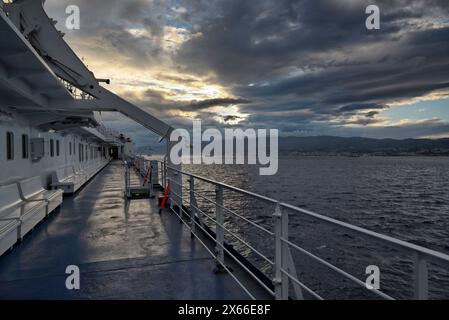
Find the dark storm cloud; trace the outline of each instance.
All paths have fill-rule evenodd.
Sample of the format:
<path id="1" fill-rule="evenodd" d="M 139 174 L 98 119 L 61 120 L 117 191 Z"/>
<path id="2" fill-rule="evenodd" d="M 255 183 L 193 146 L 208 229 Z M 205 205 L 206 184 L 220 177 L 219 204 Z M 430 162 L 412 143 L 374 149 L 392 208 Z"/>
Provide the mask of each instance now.
<path id="1" fill-rule="evenodd" d="M 226 116 L 222 119 L 226 122 L 228 122 L 242 119 L 241 117 L 233 115 L 228 115 L 230 116 Z"/>
<path id="2" fill-rule="evenodd" d="M 404 99 L 418 97 L 448 87 L 449 73 L 449 28 L 419 32 L 404 40 L 401 49 L 392 50 L 387 57 L 381 57 L 377 60 L 372 60 L 363 64 L 358 64 L 324 68 L 319 71 L 251 87 L 245 86 L 239 86 L 237 92 L 243 95 L 255 97 L 291 96 L 291 100 L 300 101 L 306 99 L 318 102 L 330 109 L 338 109 L 345 111 L 345 105 L 349 104 L 353 106 L 357 103 L 365 110 L 368 104 L 379 105 L 384 105 L 396 99 Z"/>
<path id="3" fill-rule="evenodd" d="M 363 115 L 368 118 L 372 118 L 380 113 L 377 111 L 369 111 L 371 112 L 367 112 L 367 113 Z"/>
<path id="4" fill-rule="evenodd" d="M 220 98 L 218 99 L 211 99 L 200 101 L 195 101 L 189 104 L 184 108 L 191 111 L 206 109 L 216 106 L 223 106 L 238 105 L 247 104 L 251 102 L 251 101 L 243 99 L 225 98 Z"/>
<path id="5" fill-rule="evenodd" d="M 377 1 L 347 1 L 321 0 L 293 1 L 289 0 L 267 1 L 250 1 L 228 0 L 222 2 L 222 17 L 204 21 L 200 29 L 204 36 L 189 41 L 184 46 L 178 57 L 191 70 L 208 72 L 213 69 L 223 81 L 234 83 L 268 80 L 290 68 L 310 68 L 360 64 L 368 62 L 350 55 L 340 60 L 329 57 L 315 57 L 314 54 L 331 54 L 345 49 L 349 49 L 353 46 L 360 47 L 374 43 L 394 41 L 398 31 L 407 31 L 401 29 L 404 19 L 420 17 L 425 22 L 425 14 L 430 6 L 427 1 L 378 1 L 383 17 L 381 30 L 374 32 L 367 31 L 365 27 L 365 7 Z M 440 5 L 442 10 L 447 10 L 447 3 L 434 1 L 434 5 Z M 388 55 L 385 51 L 378 58 Z M 411 8 L 403 8 L 408 4 Z"/>
<path id="6" fill-rule="evenodd" d="M 198 72 L 214 70 L 223 81 L 235 83 L 258 81 L 282 74 L 291 67 L 312 67 L 316 64 L 332 64 L 334 61 L 318 61 L 307 55 L 311 53 L 327 51 L 353 43 L 363 44 L 369 41 L 364 23 L 364 7 L 362 3 L 355 5 L 344 5 L 345 1 L 288 1 L 284 0 L 274 1 L 244 1 L 231 0 L 223 2 L 223 14 L 221 18 L 205 21 L 200 29 L 204 36 L 192 40 L 185 44 L 178 58 L 190 69 Z"/>
<path id="7" fill-rule="evenodd" d="M 101 38 L 101 43 L 123 57 L 124 60 L 128 61 L 128 65 L 134 65 L 137 67 L 141 67 L 144 63 L 155 62 L 157 58 L 159 58 L 162 52 L 160 44 L 159 45 L 160 39 L 151 36 L 141 35 L 134 35 L 120 27 L 116 28 L 110 28 L 104 31 Z"/>
<path id="8" fill-rule="evenodd" d="M 374 104 L 350 104 L 352 105 L 348 105 L 342 106 L 339 110 L 339 111 L 344 112 L 352 112 L 362 110 L 380 109 L 384 109 L 388 107 L 384 105 Z M 378 113 L 377 111 L 376 114 Z"/>
<path id="9" fill-rule="evenodd" d="M 263 117 L 271 117 L 275 112 L 305 109 L 311 109 L 310 120 L 323 115 L 350 115 L 372 109 L 386 109 L 391 102 L 419 97 L 449 88 L 449 28 L 446 23 L 449 12 L 448 1 L 401 0 L 393 1 L 325 1 L 321 0 L 299 1 L 244 1 L 231 0 L 222 2 L 221 17 L 203 21 L 200 29 L 202 36 L 186 42 L 176 58 L 187 70 L 201 74 L 213 71 L 221 81 L 233 89 L 235 94 L 256 102 L 241 108 L 245 112 L 260 113 L 250 118 L 263 122 Z M 365 27 L 365 7 L 370 4 L 378 4 L 381 11 L 381 31 L 368 31 Z M 368 113 L 366 118 L 359 120 L 360 124 L 373 124 L 378 113 Z M 282 122 L 276 114 L 280 128 Z M 290 117 L 289 113 L 284 113 L 283 117 Z M 446 25 L 437 24 L 445 21 Z"/>
<path id="10" fill-rule="evenodd" d="M 216 113 L 211 111 L 210 108 L 217 106 L 243 105 L 251 102 L 244 99 L 229 98 L 217 99 L 198 100 L 187 102 L 176 101 L 164 98 L 163 94 L 157 90 L 153 89 L 146 89 L 143 100 L 141 97 L 130 91 L 122 93 L 126 99 L 147 109 L 150 113 L 175 127 L 184 128 L 191 128 L 192 124 L 191 119 L 180 117 L 174 117 L 173 112 L 181 111 L 183 112 L 187 111 L 194 112 L 197 114 L 196 118 L 202 120 L 204 126 L 209 127 L 223 126 L 225 121 L 225 123 L 243 118 L 237 115 L 223 116 L 217 115 Z M 223 122 L 217 121 L 219 118 L 223 120 Z"/>
<path id="11" fill-rule="evenodd" d="M 111 0 L 107 1 L 101 0 L 63 0 L 59 1 L 47 1 L 48 13 L 59 21 L 56 27 L 66 33 L 69 41 L 73 39 L 89 41 L 88 45 L 93 46 L 94 50 L 103 51 L 105 55 L 116 54 L 121 56 L 125 64 L 141 68 L 161 60 L 166 12 L 167 8 L 164 0 L 149 1 L 145 0 Z M 81 26 L 80 30 L 72 31 L 65 29 L 64 22 L 66 18 L 65 9 L 68 5 L 76 5 L 80 8 Z M 145 34 L 132 34 L 131 29 L 138 29 L 145 30 Z"/>
<path id="12" fill-rule="evenodd" d="M 414 137 L 449 132 L 448 126 L 442 120 L 395 126 L 368 126 L 380 123 L 381 112 L 401 100 L 411 99 L 449 89 L 449 1 L 445 0 L 253 0 L 189 0 L 179 1 L 113 0 L 106 2 L 102 0 L 51 0 L 53 12 L 63 12 L 68 4 L 78 4 L 82 12 L 82 27 L 79 33 L 68 35 L 80 39 L 93 38 L 94 47 L 109 52 L 118 53 L 126 63 L 137 68 L 150 68 L 161 63 L 168 53 L 162 52 L 164 25 L 179 26 L 199 34 L 186 42 L 170 57 L 177 71 L 184 76 L 161 75 L 161 80 L 194 83 L 198 77 L 189 77 L 193 73 L 203 79 L 210 76 L 228 89 L 236 99 L 214 99 L 184 103 L 167 100 L 155 89 L 147 90 L 143 101 L 136 97 L 134 101 L 148 109 L 154 114 L 176 125 L 186 126 L 188 121 L 172 117 L 171 111 L 194 111 L 210 125 L 220 125 L 208 109 L 213 106 L 240 105 L 240 111 L 250 115 L 240 125 L 278 128 L 286 132 L 306 132 L 310 134 L 363 135 L 401 137 Z M 381 30 L 368 31 L 365 27 L 365 7 L 376 3 L 381 9 Z M 145 28 L 146 34 L 131 34 L 129 28 Z M 365 125 L 363 129 L 347 128 L 351 125 Z M 237 120 L 231 116 L 225 122 Z"/>

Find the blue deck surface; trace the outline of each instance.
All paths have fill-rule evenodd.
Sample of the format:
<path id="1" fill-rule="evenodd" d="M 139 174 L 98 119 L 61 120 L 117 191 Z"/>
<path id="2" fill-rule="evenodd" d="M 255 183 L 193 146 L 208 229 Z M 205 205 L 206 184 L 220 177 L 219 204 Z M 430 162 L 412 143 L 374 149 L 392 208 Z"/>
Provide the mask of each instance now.
<path id="1" fill-rule="evenodd" d="M 248 299 L 247 295 L 228 274 L 217 275 L 212 272 L 215 267 L 214 260 L 198 241 L 191 241 L 189 230 L 181 224 L 175 215 L 166 210 L 159 216 L 155 200 L 134 200 L 128 203 L 124 199 L 124 173 L 120 162 L 114 162 L 97 175 L 91 182 L 74 197 L 65 198 L 62 208 L 43 223 L 10 253 L 0 257 L 0 299 Z M 65 285 L 66 277 L 65 270 L 68 265 L 77 265 L 81 272 L 81 289 L 76 291 L 69 291 Z M 248 279 L 247 286 L 261 297 L 265 297 L 257 286 Z M 244 275 L 237 268 L 236 273 L 239 277 Z"/>

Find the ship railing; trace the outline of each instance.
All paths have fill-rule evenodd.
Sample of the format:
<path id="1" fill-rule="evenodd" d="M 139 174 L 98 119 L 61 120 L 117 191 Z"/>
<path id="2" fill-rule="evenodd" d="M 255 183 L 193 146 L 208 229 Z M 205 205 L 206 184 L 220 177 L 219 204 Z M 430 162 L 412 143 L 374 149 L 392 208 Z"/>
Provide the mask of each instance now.
<path id="1" fill-rule="evenodd" d="M 315 299 L 324 300 L 322 296 L 299 279 L 292 253 L 295 252 L 311 259 L 360 287 L 367 290 L 382 299 L 395 300 L 392 296 L 367 284 L 367 283 L 305 249 L 291 240 L 289 236 L 289 215 L 294 214 L 309 218 L 358 237 L 364 238 L 397 251 L 410 257 L 413 262 L 413 286 L 414 298 L 418 300 L 427 300 L 429 296 L 429 264 L 436 265 L 449 271 L 449 255 L 378 233 L 273 199 L 250 191 L 245 190 L 171 167 L 165 161 L 158 161 L 158 177 L 161 185 L 178 184 L 189 198 L 189 208 L 181 203 L 175 203 L 176 199 L 183 198 L 171 191 L 170 204 L 171 208 L 178 207 L 178 211 L 172 210 L 191 232 L 193 238 L 197 238 L 214 258 L 219 266 L 231 276 L 250 298 L 255 299 L 255 295 L 244 285 L 244 281 L 238 279 L 225 263 L 225 257 L 229 258 L 239 265 L 270 295 L 277 300 L 298 299 L 304 299 L 304 292 Z M 224 206 L 224 190 L 273 206 L 272 218 L 273 223 L 270 229 Z M 226 215 L 230 215 L 249 225 L 256 228 L 274 243 L 274 253 L 269 257 L 256 248 L 256 246 L 234 232 L 225 224 Z M 247 265 L 225 241 L 225 235 L 229 236 L 240 243 L 265 262 L 272 266 L 274 275 L 269 284 L 260 277 L 260 273 Z M 215 187 L 215 195 L 213 199 L 201 193 L 197 185 L 197 181 Z M 198 198 L 209 203 L 215 207 L 215 218 L 198 207 Z M 184 186 L 169 178 L 169 171 L 176 174 L 180 174 L 188 180 Z M 215 250 L 210 250 L 203 240 L 198 231 L 209 238 L 215 246 Z M 215 228 L 215 234 L 211 234 L 205 225 L 208 220 Z M 184 215 L 190 217 L 189 221 L 183 220 Z"/>

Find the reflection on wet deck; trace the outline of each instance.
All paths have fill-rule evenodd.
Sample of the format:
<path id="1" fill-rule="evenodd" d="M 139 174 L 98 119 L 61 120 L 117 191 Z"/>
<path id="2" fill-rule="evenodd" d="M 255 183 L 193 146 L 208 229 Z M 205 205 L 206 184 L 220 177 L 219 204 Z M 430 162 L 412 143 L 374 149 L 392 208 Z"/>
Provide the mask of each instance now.
<path id="1" fill-rule="evenodd" d="M 155 200 L 136 200 L 124 202 L 124 171 L 120 162 L 115 162 L 107 167 L 74 197 L 65 199 L 62 209 L 47 220 L 10 253 L 0 258 L 0 299 L 178 299 L 248 299 L 246 295 L 227 274 L 214 275 L 213 270 L 215 266 L 214 261 L 200 243 L 191 240 L 189 231 L 180 224 L 175 215 L 167 211 L 159 215 Z M 76 291 L 68 291 L 65 286 L 66 277 L 65 270 L 68 265 L 77 265 L 81 271 L 81 289 Z M 249 283 L 250 288 L 257 288 Z"/>

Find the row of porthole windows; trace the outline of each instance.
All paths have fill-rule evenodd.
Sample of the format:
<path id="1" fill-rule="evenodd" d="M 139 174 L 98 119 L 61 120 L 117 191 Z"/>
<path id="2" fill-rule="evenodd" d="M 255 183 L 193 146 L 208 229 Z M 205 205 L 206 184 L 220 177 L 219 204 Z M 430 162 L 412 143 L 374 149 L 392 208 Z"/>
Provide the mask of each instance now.
<path id="1" fill-rule="evenodd" d="M 90 148 L 90 158 L 94 159 L 98 158 L 98 154 L 95 151 L 95 147 L 90 147 L 86 145 L 84 150 L 84 145 L 80 143 L 79 146 L 79 161 L 81 162 L 89 159 L 88 153 Z M 14 132 L 6 132 L 6 152 L 7 160 L 14 160 L 15 151 L 14 146 Z M 23 134 L 21 138 L 22 155 L 22 159 L 29 159 L 29 135 Z M 56 144 L 54 139 L 50 139 L 50 157 L 58 157 L 60 156 L 60 141 L 56 139 Z M 69 155 L 76 155 L 75 143 L 69 142 Z"/>
<path id="2" fill-rule="evenodd" d="M 6 154 L 7 160 L 14 160 L 15 156 L 15 152 L 14 133 L 12 132 L 6 132 Z M 29 136 L 25 134 L 22 134 L 21 139 L 21 143 L 22 159 L 29 159 L 29 147 L 30 143 L 29 140 Z M 60 141 L 52 139 L 50 141 L 50 157 L 60 157 Z"/>
<path id="3" fill-rule="evenodd" d="M 10 132 L 6 132 L 6 154 L 7 160 L 14 160 L 15 154 L 15 150 L 14 145 L 15 147 L 14 138 L 14 133 Z M 29 139 L 28 135 L 24 134 L 21 137 L 22 158 L 24 159 L 28 159 L 29 157 Z"/>

